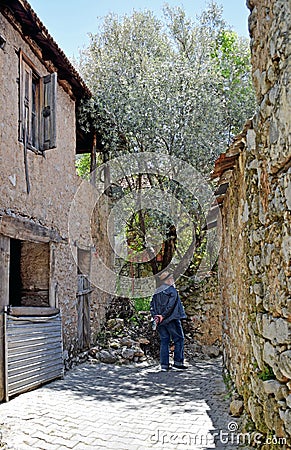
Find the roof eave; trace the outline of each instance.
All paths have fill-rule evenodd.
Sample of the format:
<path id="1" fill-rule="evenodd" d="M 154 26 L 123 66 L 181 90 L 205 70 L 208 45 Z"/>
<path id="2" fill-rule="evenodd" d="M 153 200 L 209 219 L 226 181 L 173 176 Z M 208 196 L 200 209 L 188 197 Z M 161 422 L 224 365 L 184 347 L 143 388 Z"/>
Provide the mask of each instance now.
<path id="1" fill-rule="evenodd" d="M 26 0 L 1 0 L 1 11 L 5 6 L 12 13 L 16 21 L 20 24 L 23 34 L 27 36 L 34 41 L 41 50 L 42 58 L 43 61 L 51 61 L 58 71 L 58 78 L 69 83 L 75 98 L 78 99 L 92 96 L 91 92 L 77 71 L 73 66 L 65 54 L 51 36 L 48 31 L 30 5 Z"/>

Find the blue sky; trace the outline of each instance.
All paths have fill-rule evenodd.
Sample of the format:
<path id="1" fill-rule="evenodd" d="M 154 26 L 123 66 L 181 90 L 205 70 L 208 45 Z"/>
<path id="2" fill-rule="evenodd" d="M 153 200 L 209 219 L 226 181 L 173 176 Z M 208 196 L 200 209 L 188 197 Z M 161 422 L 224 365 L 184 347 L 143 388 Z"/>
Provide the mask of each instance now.
<path id="1" fill-rule="evenodd" d="M 158 15 L 161 14 L 163 5 L 167 3 L 171 6 L 183 6 L 188 15 L 194 17 L 205 9 L 207 4 L 206 0 L 125 0 L 29 0 L 30 4 L 59 46 L 65 53 L 69 57 L 78 57 L 79 50 L 87 46 L 89 42 L 88 32 L 96 33 L 101 18 L 110 12 L 114 12 L 120 15 L 131 13 L 133 9 L 138 10 L 150 9 Z M 216 0 L 217 3 L 223 7 L 223 17 L 232 28 L 241 36 L 248 36 L 247 21 L 249 11 L 246 6 L 246 0 Z"/>

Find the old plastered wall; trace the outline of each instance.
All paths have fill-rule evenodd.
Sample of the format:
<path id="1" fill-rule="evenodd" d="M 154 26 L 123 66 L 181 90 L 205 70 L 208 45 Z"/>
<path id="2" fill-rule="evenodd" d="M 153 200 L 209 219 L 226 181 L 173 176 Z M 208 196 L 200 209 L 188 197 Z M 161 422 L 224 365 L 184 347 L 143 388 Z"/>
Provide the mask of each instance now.
<path id="1" fill-rule="evenodd" d="M 77 253 L 77 248 L 73 243 L 78 242 L 78 247 L 85 250 L 88 245 L 88 236 L 90 236 L 90 270 L 89 277 L 92 289 L 90 296 L 91 342 L 95 343 L 99 333 L 100 327 L 104 320 L 107 307 L 112 297 L 112 293 L 115 287 L 115 274 L 111 269 L 113 266 L 113 253 L 109 237 L 110 233 L 109 217 L 110 209 L 108 198 L 103 193 L 104 187 L 103 182 L 96 186 L 91 185 L 87 181 L 83 181 L 79 185 L 75 195 L 71 203 L 68 220 L 69 224 L 69 232 L 71 247 L 73 251 L 75 261 L 78 262 Z"/>
<path id="2" fill-rule="evenodd" d="M 237 156 L 234 172 L 222 174 L 230 183 L 222 206 L 223 239 L 219 269 L 220 283 L 224 308 L 223 340 L 226 365 L 244 401 L 245 407 L 255 425 L 255 429 L 265 435 L 272 435 L 286 440 L 277 441 L 276 448 L 290 448 L 291 424 L 291 296 L 290 260 L 291 252 L 290 220 L 291 204 L 291 154 L 290 150 L 291 136 L 291 91 L 290 87 L 291 73 L 290 59 L 291 41 L 290 37 L 291 21 L 290 2 L 285 0 L 251 0 L 247 3 L 251 11 L 249 23 L 251 38 L 253 76 L 259 107 L 257 115 L 247 125 L 241 136 L 241 152 Z M 227 156 L 231 156 L 233 149 L 229 149 Z"/>
<path id="3" fill-rule="evenodd" d="M 1 100 L 0 117 L 0 177 L 1 181 L 0 190 L 0 212 L 2 216 L 8 216 L 23 219 L 55 231 L 60 236 L 60 242 L 50 242 L 50 304 L 60 308 L 62 313 L 65 355 L 69 359 L 77 352 L 77 310 L 76 306 L 77 280 L 77 247 L 88 249 L 92 246 L 91 237 L 86 225 L 80 222 L 78 237 L 72 244 L 69 239 L 68 225 L 70 208 L 74 197 L 81 182 L 75 171 L 76 134 L 75 129 L 75 102 L 59 84 L 57 90 L 57 148 L 45 151 L 45 156 L 37 155 L 28 150 L 28 170 L 31 188 L 28 195 L 26 183 L 23 146 L 18 140 L 19 100 L 19 57 L 17 52 L 20 48 L 30 59 L 41 76 L 47 75 L 47 70 L 36 54 L 22 37 L 20 32 L 1 14 L 0 23 L 1 33 L 6 39 L 5 47 L 0 50 L 0 96 Z M 94 291 L 92 295 L 91 311 L 94 318 L 91 325 L 92 336 L 98 331 L 102 319 L 98 302 L 101 297 L 101 303 L 107 300 L 107 294 Z"/>

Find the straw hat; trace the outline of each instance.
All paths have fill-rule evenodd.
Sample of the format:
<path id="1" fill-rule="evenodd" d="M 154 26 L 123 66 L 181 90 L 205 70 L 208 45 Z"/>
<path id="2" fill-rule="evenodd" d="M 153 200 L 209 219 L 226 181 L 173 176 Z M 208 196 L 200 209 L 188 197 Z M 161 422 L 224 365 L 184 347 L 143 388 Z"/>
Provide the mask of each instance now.
<path id="1" fill-rule="evenodd" d="M 172 273 L 168 271 L 166 271 L 162 272 L 159 276 L 159 278 L 162 282 L 163 281 L 170 277 L 170 276 L 174 276 L 173 275 Z"/>

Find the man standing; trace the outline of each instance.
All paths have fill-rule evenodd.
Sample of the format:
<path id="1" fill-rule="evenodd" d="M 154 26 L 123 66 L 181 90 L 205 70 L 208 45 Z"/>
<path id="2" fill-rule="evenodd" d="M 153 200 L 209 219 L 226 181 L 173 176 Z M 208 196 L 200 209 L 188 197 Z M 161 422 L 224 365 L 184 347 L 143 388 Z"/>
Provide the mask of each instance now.
<path id="1" fill-rule="evenodd" d="M 156 289 L 151 301 L 150 308 L 151 315 L 157 323 L 160 337 L 160 362 L 162 371 L 167 371 L 170 369 L 169 360 L 169 347 L 171 339 L 173 340 L 175 348 L 174 349 L 174 363 L 172 368 L 178 370 L 184 370 L 188 368 L 184 364 L 184 335 L 181 323 L 181 319 L 186 318 L 185 312 L 178 293 L 174 285 L 174 279 L 173 274 L 165 271 L 159 277 L 162 285 Z"/>

